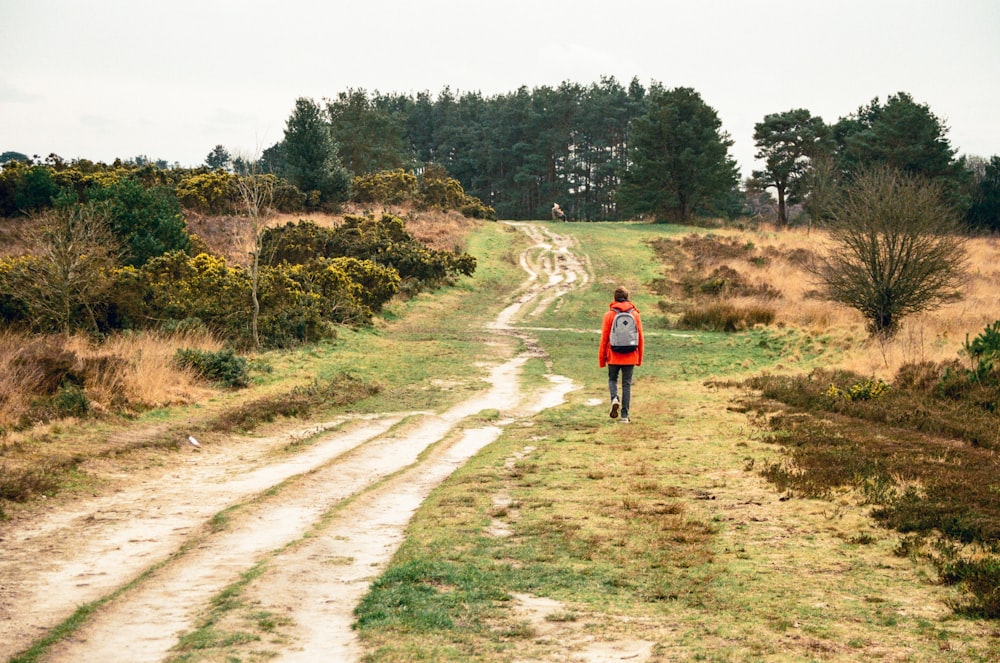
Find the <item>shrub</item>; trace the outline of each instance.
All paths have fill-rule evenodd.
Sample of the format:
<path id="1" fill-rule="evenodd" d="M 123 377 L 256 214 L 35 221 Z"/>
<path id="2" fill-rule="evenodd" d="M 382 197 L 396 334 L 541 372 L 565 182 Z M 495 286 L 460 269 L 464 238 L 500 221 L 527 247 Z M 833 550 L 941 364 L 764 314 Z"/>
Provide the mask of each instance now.
<path id="1" fill-rule="evenodd" d="M 358 202 L 397 204 L 409 201 L 415 197 L 417 190 L 417 176 L 400 169 L 384 171 L 357 176 L 352 180 L 353 199 Z"/>
<path id="2" fill-rule="evenodd" d="M 183 206 L 192 210 L 208 214 L 225 214 L 233 211 L 237 194 L 234 182 L 234 175 L 217 170 L 211 172 L 194 174 L 181 180 L 176 187 L 176 195 Z"/>
<path id="3" fill-rule="evenodd" d="M 276 209 L 282 212 L 296 212 L 301 210 L 305 207 L 306 199 L 305 194 L 296 187 L 283 180 L 278 180 L 274 186 L 273 193 L 272 203 Z"/>
<path id="4" fill-rule="evenodd" d="M 936 390 L 947 372 L 960 368 L 958 360 L 940 363 L 927 361 L 903 364 L 898 370 L 893 383 L 898 389 L 926 393 L 930 393 Z"/>
<path id="5" fill-rule="evenodd" d="M 876 400 L 882 397 L 890 388 L 889 384 L 878 378 L 871 377 L 854 383 L 845 390 L 831 384 L 827 391 L 827 395 L 834 398 L 844 398 L 851 401 L 861 401 Z"/>
<path id="6" fill-rule="evenodd" d="M 467 196 L 466 201 L 459 209 L 463 216 L 470 218 L 497 221 L 496 211 L 493 207 L 485 205 L 482 201 L 475 197 Z"/>
<path id="7" fill-rule="evenodd" d="M 356 286 L 344 272 L 327 268 L 317 260 L 306 265 L 291 265 L 286 263 L 273 267 L 267 267 L 261 270 L 260 293 L 261 313 L 258 324 L 263 343 L 270 347 L 289 347 L 302 342 L 310 342 L 334 336 L 333 322 L 357 322 L 365 316 L 354 295 Z"/>
<path id="8" fill-rule="evenodd" d="M 190 241 L 181 211 L 180 203 L 171 191 L 165 187 L 147 188 L 135 179 L 126 178 L 106 187 L 95 187 L 88 191 L 88 201 L 106 201 L 111 218 L 112 231 L 125 248 L 124 263 L 133 266 L 141 266 L 151 259 L 172 251 L 185 251 Z"/>
<path id="9" fill-rule="evenodd" d="M 897 377 L 897 382 L 924 391 L 931 391 L 939 397 L 973 406 L 991 413 L 997 412 L 1000 401 L 1000 370 L 996 363 L 1000 356 L 1000 320 L 986 327 L 981 334 L 971 341 L 966 337 L 963 352 L 971 359 L 971 368 L 965 368 L 956 360 L 936 364 L 927 362 L 902 366 Z"/>
<path id="10" fill-rule="evenodd" d="M 433 164 L 426 166 L 420 180 L 417 198 L 418 206 L 425 209 L 438 208 L 443 210 L 458 209 L 466 202 L 467 196 L 460 182 L 450 177 L 445 169 L 438 165 Z"/>
<path id="11" fill-rule="evenodd" d="M 403 280 L 411 280 L 431 284 L 439 282 L 456 273 L 471 275 L 476 267 L 475 258 L 469 255 L 430 249 L 415 239 L 406 231 L 404 221 L 390 213 L 380 217 L 351 215 L 344 216 L 344 223 L 336 228 L 322 228 L 310 221 L 301 220 L 297 223 L 266 230 L 262 238 L 262 253 L 272 265 L 284 261 L 296 264 L 304 264 L 315 258 L 353 257 L 359 260 L 369 260 L 395 269 Z"/>
<path id="12" fill-rule="evenodd" d="M 680 328 L 730 332 L 734 332 L 747 329 L 759 324 L 767 325 L 773 322 L 775 315 L 774 310 L 763 306 L 754 306 L 738 307 L 730 303 L 723 302 L 694 307 L 683 314 L 678 324 Z"/>
<path id="13" fill-rule="evenodd" d="M 494 208 L 487 206 L 479 199 L 468 195 L 458 180 L 451 178 L 443 167 L 433 164 L 426 167 L 420 180 L 416 200 L 418 207 L 425 209 L 459 210 L 465 217 L 496 220 L 496 213 Z"/>
<path id="14" fill-rule="evenodd" d="M 967 334 L 963 349 L 973 362 L 971 376 L 977 381 L 984 384 L 995 384 L 1000 382 L 1000 367 L 996 362 L 1000 361 L 1000 319 L 987 326 L 982 333 L 970 342 Z"/>
<path id="15" fill-rule="evenodd" d="M 83 388 L 78 385 L 69 383 L 62 386 L 52 398 L 52 403 L 57 417 L 66 417 L 70 416 L 81 417 L 86 416 L 91 410 L 90 402 Z"/>
<path id="16" fill-rule="evenodd" d="M 329 265 L 344 272 L 353 282 L 359 286 L 357 296 L 360 302 L 372 313 L 377 313 L 381 311 L 383 306 L 399 291 L 401 280 L 399 274 L 394 268 L 381 265 L 370 260 L 361 260 L 351 257 L 330 258 Z"/>
<path id="17" fill-rule="evenodd" d="M 25 281 L 31 267 L 35 263 L 36 259 L 29 256 L 20 256 L 9 258 L 0 258 L 0 319 L 8 323 L 30 323 L 33 319 L 30 313 L 30 306 L 24 298 L 24 293 L 19 292 L 19 285 Z"/>
<path id="18" fill-rule="evenodd" d="M 860 172 L 834 207 L 830 231 L 833 248 L 813 269 L 830 300 L 855 309 L 862 314 L 872 335 L 892 336 L 905 316 L 934 308 L 955 298 L 966 268 L 965 239 L 957 232 L 959 224 L 956 212 L 947 202 L 940 186 L 885 167 Z"/>
<path id="19" fill-rule="evenodd" d="M 191 349 L 178 349 L 175 355 L 175 361 L 182 368 L 192 369 L 201 376 L 210 380 L 222 383 L 225 387 L 236 388 L 248 386 L 250 381 L 247 360 L 243 357 L 236 355 L 232 349 L 226 349 L 214 352 Z"/>
<path id="20" fill-rule="evenodd" d="M 137 326 L 149 326 L 150 321 L 182 320 L 196 318 L 202 321 L 208 329 L 222 337 L 242 343 L 248 335 L 250 303 L 250 283 L 247 274 L 240 267 L 228 265 L 223 258 L 202 253 L 192 258 L 181 252 L 171 252 L 150 261 L 139 270 L 122 269 L 116 272 L 117 305 L 128 321 Z"/>
<path id="21" fill-rule="evenodd" d="M 31 166 L 24 170 L 14 197 L 14 206 L 17 211 L 23 213 L 28 213 L 40 211 L 51 208 L 53 204 L 53 199 L 59 195 L 60 187 L 55 181 L 49 168 L 42 166 Z"/>
<path id="22" fill-rule="evenodd" d="M 973 597 L 969 600 L 964 602 L 955 602 L 953 606 L 961 612 L 988 619 L 1000 619 L 1000 559 L 993 554 L 980 559 L 970 560 L 960 560 L 941 563 L 939 571 L 942 579 L 946 584 L 960 585 Z"/>

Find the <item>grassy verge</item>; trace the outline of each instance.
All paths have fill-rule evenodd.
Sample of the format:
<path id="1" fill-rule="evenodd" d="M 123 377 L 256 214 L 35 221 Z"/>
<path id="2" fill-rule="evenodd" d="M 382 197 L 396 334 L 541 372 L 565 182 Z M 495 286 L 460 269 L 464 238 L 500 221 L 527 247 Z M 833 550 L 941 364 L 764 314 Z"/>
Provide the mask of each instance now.
<path id="1" fill-rule="evenodd" d="M 652 285 L 671 268 L 656 261 L 647 239 L 691 230 L 611 224 L 558 224 L 553 230 L 573 234 L 592 261 L 597 278 L 588 289 L 567 295 L 552 314 L 531 325 L 560 331 L 534 331 L 556 370 L 585 385 L 566 404 L 513 427 L 436 490 L 412 521 L 405 543 L 356 611 L 358 629 L 369 653 L 366 660 L 505 661 L 600 653 L 642 651 L 652 660 L 774 661 L 843 660 L 988 661 L 1000 654 L 988 623 L 956 615 L 949 607 L 962 594 L 935 582 L 933 568 L 916 558 L 897 556 L 898 539 L 875 523 L 854 496 L 838 493 L 832 500 L 774 490 L 756 471 L 783 458 L 779 448 L 761 435 L 731 403 L 740 391 L 709 386 L 766 371 L 808 370 L 836 359 L 843 348 L 832 336 L 790 329 L 761 329 L 732 334 L 671 330 Z M 597 324 L 619 279 L 631 289 L 647 330 L 647 354 L 633 388 L 632 426 L 615 425 L 606 415 L 606 374 L 596 367 Z"/>

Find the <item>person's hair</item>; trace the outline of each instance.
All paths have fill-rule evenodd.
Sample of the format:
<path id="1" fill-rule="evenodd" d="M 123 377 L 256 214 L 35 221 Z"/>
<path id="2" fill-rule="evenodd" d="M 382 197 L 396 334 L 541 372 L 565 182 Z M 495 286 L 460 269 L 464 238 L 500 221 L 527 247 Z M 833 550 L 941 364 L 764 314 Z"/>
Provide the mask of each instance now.
<path id="1" fill-rule="evenodd" d="M 629 291 L 624 287 L 620 286 L 615 289 L 614 294 L 614 298 L 616 302 L 623 302 L 629 300 Z"/>

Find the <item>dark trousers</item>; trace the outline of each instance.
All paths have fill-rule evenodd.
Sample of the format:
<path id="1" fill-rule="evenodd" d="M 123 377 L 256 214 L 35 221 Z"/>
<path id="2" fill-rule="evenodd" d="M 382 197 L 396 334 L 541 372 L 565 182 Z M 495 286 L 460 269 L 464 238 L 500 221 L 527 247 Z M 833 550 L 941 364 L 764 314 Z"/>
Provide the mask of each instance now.
<path id="1" fill-rule="evenodd" d="M 618 365 L 608 364 L 609 386 L 610 397 L 613 399 L 618 397 L 618 390 L 619 375 L 620 373 L 622 383 L 620 402 L 621 405 L 620 416 L 627 419 L 629 412 L 632 379 L 635 367 L 634 365 Z"/>

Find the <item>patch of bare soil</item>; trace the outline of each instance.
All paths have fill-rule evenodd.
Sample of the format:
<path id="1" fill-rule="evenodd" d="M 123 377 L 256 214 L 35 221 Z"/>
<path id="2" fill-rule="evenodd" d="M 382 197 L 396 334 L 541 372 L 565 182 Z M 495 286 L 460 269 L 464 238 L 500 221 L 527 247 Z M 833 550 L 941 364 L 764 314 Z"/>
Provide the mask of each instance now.
<path id="1" fill-rule="evenodd" d="M 521 594 L 514 594 L 514 612 L 531 630 L 536 638 L 558 643 L 558 653 L 545 660 L 553 663 L 562 661 L 578 663 L 608 663 L 626 661 L 641 663 L 651 660 L 655 642 L 639 639 L 599 639 L 587 633 L 588 626 L 596 620 L 607 620 L 608 616 L 593 617 L 573 614 L 569 616 L 565 607 L 560 602 L 547 598 Z"/>
<path id="2" fill-rule="evenodd" d="M 13 657 L 85 604 L 103 600 L 82 627 L 50 649 L 44 661 L 161 661 L 169 658 L 180 637 L 196 628 L 219 592 L 252 574 L 244 596 L 289 625 L 282 640 L 251 645 L 268 650 L 268 657 L 283 661 L 357 661 L 362 654 L 350 627 L 354 606 L 401 542 L 405 525 L 431 490 L 513 422 L 559 404 L 574 386 L 567 378 L 550 374 L 547 389 L 526 394 L 519 385 L 520 368 L 539 351 L 509 324 L 556 304 L 559 296 L 591 278 L 586 259 L 572 253 L 570 241 L 534 224 L 517 225 L 537 243 L 520 258 L 529 277 L 516 299 L 490 327 L 500 336 L 518 336 L 529 349 L 512 357 L 515 342 L 497 344 L 498 360 L 482 392 L 442 413 L 400 412 L 311 424 L 247 444 L 235 439 L 203 446 L 163 465 L 122 478 L 114 491 L 7 524 L 0 529 L 0 658 Z M 489 425 L 469 425 L 469 419 L 483 410 L 499 410 L 501 418 Z"/>

